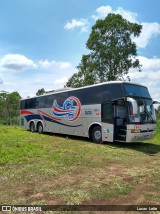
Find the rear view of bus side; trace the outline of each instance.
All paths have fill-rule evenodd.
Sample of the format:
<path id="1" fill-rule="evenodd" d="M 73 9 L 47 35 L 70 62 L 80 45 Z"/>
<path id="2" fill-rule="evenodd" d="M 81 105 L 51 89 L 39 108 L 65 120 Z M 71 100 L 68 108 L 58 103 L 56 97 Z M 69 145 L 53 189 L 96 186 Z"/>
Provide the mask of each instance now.
<path id="1" fill-rule="evenodd" d="M 100 143 L 106 141 L 111 142 L 115 141 L 128 142 L 133 142 L 152 138 L 156 133 L 156 117 L 152 99 L 148 91 L 147 87 L 137 84 L 118 81 L 114 81 L 73 89 L 69 89 L 65 88 L 60 91 L 56 91 L 35 97 L 21 100 L 20 111 L 20 126 L 33 132 L 37 131 L 40 133 L 47 132 L 86 137 L 90 138 L 96 143 Z"/>

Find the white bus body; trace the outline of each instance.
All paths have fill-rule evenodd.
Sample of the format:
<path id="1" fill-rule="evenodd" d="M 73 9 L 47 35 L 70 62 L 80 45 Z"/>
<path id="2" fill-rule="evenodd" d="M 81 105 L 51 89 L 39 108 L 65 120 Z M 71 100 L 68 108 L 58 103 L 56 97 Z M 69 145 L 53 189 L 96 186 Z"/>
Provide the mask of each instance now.
<path id="1" fill-rule="evenodd" d="M 48 132 L 87 137 L 91 138 L 94 142 L 99 143 L 106 141 L 111 142 L 116 141 L 133 142 L 152 138 L 156 133 L 156 118 L 152 100 L 147 88 L 141 85 L 128 82 L 118 81 L 113 81 L 79 88 L 51 92 L 52 93 L 21 100 L 20 111 L 20 126 L 33 132 L 38 131 L 39 133 Z"/>

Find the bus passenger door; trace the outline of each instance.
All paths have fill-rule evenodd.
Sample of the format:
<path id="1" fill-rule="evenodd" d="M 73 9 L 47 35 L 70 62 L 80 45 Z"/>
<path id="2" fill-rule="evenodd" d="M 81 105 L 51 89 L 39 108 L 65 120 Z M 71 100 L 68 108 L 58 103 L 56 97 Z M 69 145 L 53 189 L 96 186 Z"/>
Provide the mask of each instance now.
<path id="1" fill-rule="evenodd" d="M 114 112 L 113 107 L 113 103 L 110 101 L 106 101 L 101 104 L 101 113 L 102 129 L 102 141 L 104 141 L 113 142 L 114 138 L 114 118 L 113 116 Z"/>

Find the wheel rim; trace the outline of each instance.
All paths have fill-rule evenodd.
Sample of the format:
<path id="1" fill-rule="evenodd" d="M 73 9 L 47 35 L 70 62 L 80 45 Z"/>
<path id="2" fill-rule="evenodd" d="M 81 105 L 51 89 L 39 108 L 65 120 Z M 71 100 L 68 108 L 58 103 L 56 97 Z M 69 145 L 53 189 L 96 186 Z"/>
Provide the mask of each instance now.
<path id="1" fill-rule="evenodd" d="M 42 125 L 39 125 L 38 129 L 39 133 L 42 133 L 43 131 L 43 129 Z"/>
<path id="2" fill-rule="evenodd" d="M 31 132 L 34 132 L 35 130 L 34 124 L 32 122 L 31 127 Z"/>
<path id="3" fill-rule="evenodd" d="M 101 140 L 102 135 L 100 130 L 96 130 L 94 133 L 94 137 L 97 141 Z"/>

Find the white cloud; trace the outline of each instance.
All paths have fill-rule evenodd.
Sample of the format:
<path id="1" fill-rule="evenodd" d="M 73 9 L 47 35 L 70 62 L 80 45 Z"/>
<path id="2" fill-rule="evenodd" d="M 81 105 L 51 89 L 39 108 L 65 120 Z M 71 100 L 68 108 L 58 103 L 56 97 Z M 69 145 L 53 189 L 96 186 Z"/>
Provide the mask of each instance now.
<path id="1" fill-rule="evenodd" d="M 152 38 L 158 36 L 160 33 L 160 24 L 156 22 L 152 23 L 140 23 L 143 25 L 141 34 L 140 35 L 138 38 L 134 38 L 134 40 L 136 44 L 139 48 L 145 48 L 148 44 Z"/>
<path id="2" fill-rule="evenodd" d="M 124 9 L 120 7 L 113 13 L 119 14 L 126 19 L 131 22 L 137 22 L 137 13 L 132 12 L 128 10 L 124 10 Z"/>
<path id="3" fill-rule="evenodd" d="M 31 60 L 26 62 L 30 62 L 31 63 L 21 63 L 22 61 L 17 63 L 15 59 L 13 64 L 17 65 L 23 65 L 25 64 L 25 66 L 18 66 L 19 70 L 14 70 L 14 72 L 10 72 L 11 68 L 8 66 L 2 67 L 5 65 L 10 65 L 9 60 L 3 60 L 6 59 L 5 55 L 2 59 L 0 66 L 0 90 L 4 90 L 10 92 L 14 91 L 18 91 L 22 97 L 24 97 L 31 96 L 29 97 L 35 96 L 36 93 L 38 89 L 43 88 L 47 91 L 48 90 L 52 90 L 60 88 L 63 88 L 67 81 L 70 76 L 77 71 L 73 65 L 69 62 L 65 61 L 46 60 L 42 60 L 35 62 Z M 19 72 L 21 71 L 20 69 L 24 70 L 23 72 Z M 21 59 L 28 59 L 25 57 Z M 34 71 L 33 73 L 33 69 L 34 67 Z M 17 55 L 20 56 L 22 55 Z M 3 77 L 2 75 L 3 72 Z"/>
<path id="4" fill-rule="evenodd" d="M 96 22 L 97 19 L 101 19 L 106 17 L 108 14 L 113 12 L 112 7 L 108 5 L 106 6 L 102 6 L 97 8 L 96 11 L 97 15 L 93 15 L 91 16 Z"/>
<path id="5" fill-rule="evenodd" d="M 69 62 L 63 62 L 44 60 L 39 61 L 36 63 L 31 60 L 31 61 L 34 66 L 30 66 L 35 68 L 35 72 L 18 72 L 17 73 L 13 72 L 7 73 L 10 71 L 10 67 L 5 68 L 7 72 L 3 72 L 3 77 L 0 73 L 0 90 L 4 90 L 10 92 L 14 91 L 18 91 L 22 97 L 34 96 L 38 89 L 43 88 L 47 90 L 62 88 L 66 83 L 68 79 L 73 73 L 77 72 L 76 68 Z M 131 69 L 129 74 L 132 82 L 134 82 L 146 85 L 148 87 L 152 97 L 156 100 L 160 101 L 160 58 L 147 58 L 143 56 L 139 56 L 140 63 L 142 64 L 142 72 L 139 72 L 134 69 Z M 21 69 L 24 69 L 23 65 Z M 29 65 L 27 68 L 29 69 Z M 5 57 L 1 58 L 4 59 Z M 23 73 L 24 75 L 25 74 L 25 79 Z"/>
<path id="6" fill-rule="evenodd" d="M 122 15 L 124 18 L 131 22 L 137 22 L 137 13 L 134 13 L 128 10 L 124 10 L 123 8 L 119 7 L 118 6 L 117 10 L 113 10 L 111 6 L 107 5 L 105 6 L 101 6 L 96 9 L 96 15 L 92 15 L 92 17 L 94 20 L 101 19 L 105 18 L 109 13 L 113 13 Z"/>
<path id="7" fill-rule="evenodd" d="M 8 70 L 22 71 L 23 70 L 32 69 L 36 68 L 36 64 L 30 59 L 29 59 L 23 55 L 17 54 L 8 54 L 6 55 L 2 58 L 0 60 L 0 68 L 4 68 Z"/>
<path id="8" fill-rule="evenodd" d="M 40 61 L 39 66 L 39 68 L 40 72 L 38 76 L 38 81 L 35 77 L 34 82 L 34 83 L 40 85 L 40 82 L 39 82 L 41 79 L 41 85 L 47 90 L 62 88 L 66 83 L 68 79 L 73 73 L 77 72 L 76 68 L 69 62 L 63 61 L 53 61 L 43 60 L 45 61 Z"/>
<path id="9" fill-rule="evenodd" d="M 58 79 L 57 79 L 53 82 L 56 84 L 63 84 L 64 85 L 68 80 L 68 78 L 67 77 L 63 77 Z"/>
<path id="10" fill-rule="evenodd" d="M 80 18 L 82 19 L 72 19 L 70 22 L 66 23 L 67 24 L 63 27 L 68 30 L 69 30 L 73 29 L 78 28 L 82 31 L 80 32 L 87 32 L 88 31 L 89 23 L 87 19 Z"/>
<path id="11" fill-rule="evenodd" d="M 149 70 L 154 71 L 159 71 L 160 69 L 160 58 L 147 58 L 143 56 L 139 56 L 138 58 L 140 61 L 140 62 L 142 65 L 143 70 L 146 70 L 151 71 Z"/>
<path id="12" fill-rule="evenodd" d="M 72 67 L 71 63 L 69 62 L 59 62 L 58 64 L 61 70 L 62 69 L 66 69 Z"/>
<path id="13" fill-rule="evenodd" d="M 3 80 L 0 76 L 0 84 L 3 84 Z"/>
<path id="14" fill-rule="evenodd" d="M 42 60 L 41 59 L 38 63 L 39 66 L 44 69 L 48 69 L 55 65 L 56 62 L 54 61 Z"/>
<path id="15" fill-rule="evenodd" d="M 46 70 L 47 69 L 51 69 L 57 67 L 55 68 L 62 69 L 67 69 L 73 66 L 71 64 L 70 62 L 61 61 L 57 61 L 57 62 L 53 60 L 54 61 L 43 60 L 41 60 L 37 63 L 39 67 Z"/>
<path id="16" fill-rule="evenodd" d="M 138 38 L 134 38 L 133 41 L 135 41 L 136 45 L 140 48 L 144 48 L 148 45 L 152 38 L 157 36 L 160 35 L 160 24 L 156 22 L 150 23 L 144 22 L 140 23 L 138 20 L 138 14 L 130 11 L 129 10 L 125 10 L 121 7 L 119 7 L 115 10 L 113 10 L 111 6 L 107 5 L 106 6 L 102 6 L 97 8 L 96 11 L 96 15 L 94 15 L 91 17 L 95 20 L 99 19 L 103 19 L 110 13 L 120 14 L 121 16 L 131 22 L 135 22 L 140 24 L 143 25 L 141 34 L 140 35 Z"/>

